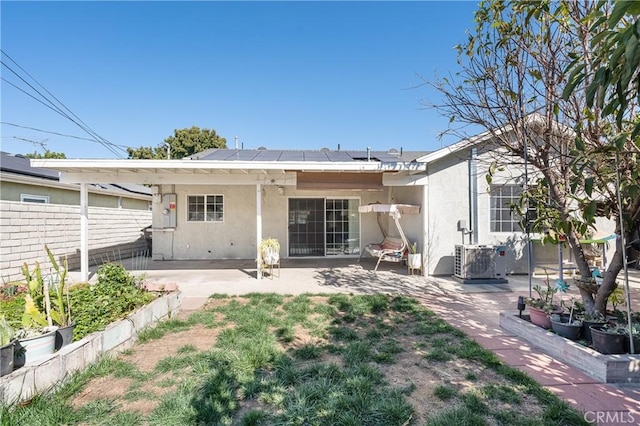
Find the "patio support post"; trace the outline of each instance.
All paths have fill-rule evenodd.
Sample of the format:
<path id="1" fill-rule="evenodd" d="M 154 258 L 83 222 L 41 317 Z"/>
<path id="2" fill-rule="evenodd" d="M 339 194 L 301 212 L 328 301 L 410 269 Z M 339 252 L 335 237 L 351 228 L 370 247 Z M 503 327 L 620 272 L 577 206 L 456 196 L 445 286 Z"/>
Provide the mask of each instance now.
<path id="1" fill-rule="evenodd" d="M 89 273 L 88 250 L 88 188 L 86 183 L 80 183 L 80 228 L 81 234 L 80 238 L 81 274 L 81 282 L 87 282 Z"/>
<path id="2" fill-rule="evenodd" d="M 430 267 L 427 263 L 429 258 L 427 254 L 429 246 L 429 239 L 428 214 L 429 210 L 428 201 L 428 180 L 427 184 L 422 186 L 422 207 L 421 211 L 422 225 L 422 233 L 423 231 L 422 240 L 422 272 L 421 270 L 423 276 L 427 276 L 427 269 Z"/>
<path id="3" fill-rule="evenodd" d="M 260 245 L 262 238 L 262 228 L 261 207 L 262 199 L 261 194 L 262 196 L 261 184 L 257 183 L 256 186 L 256 252 L 257 274 L 257 279 L 261 280 L 262 276 L 261 263 Z"/>

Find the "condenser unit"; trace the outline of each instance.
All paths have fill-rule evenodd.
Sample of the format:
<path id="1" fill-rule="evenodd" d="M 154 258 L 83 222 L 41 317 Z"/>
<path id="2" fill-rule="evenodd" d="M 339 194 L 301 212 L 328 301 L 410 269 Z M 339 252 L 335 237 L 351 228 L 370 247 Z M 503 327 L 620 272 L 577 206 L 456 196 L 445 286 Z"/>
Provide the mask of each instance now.
<path id="1" fill-rule="evenodd" d="M 496 267 L 495 256 L 496 250 L 494 246 L 480 245 L 455 245 L 455 255 L 454 276 L 464 280 L 471 279 L 492 279 L 496 278 Z"/>

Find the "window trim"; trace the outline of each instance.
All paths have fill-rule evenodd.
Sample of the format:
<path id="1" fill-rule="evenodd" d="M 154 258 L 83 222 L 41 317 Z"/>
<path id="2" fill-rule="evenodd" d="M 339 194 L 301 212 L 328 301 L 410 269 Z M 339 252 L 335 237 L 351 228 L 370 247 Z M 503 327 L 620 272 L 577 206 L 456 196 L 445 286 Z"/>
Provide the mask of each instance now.
<path id="1" fill-rule="evenodd" d="M 21 193 L 20 196 L 20 201 L 22 202 L 26 202 L 44 204 L 49 204 L 50 202 L 50 196 L 46 195 L 41 195 L 27 194 Z"/>
<path id="2" fill-rule="evenodd" d="M 186 194 L 186 210 L 185 208 L 186 217 L 185 219 L 187 223 L 224 223 L 225 217 L 225 205 L 224 194 Z M 222 197 L 222 203 L 221 201 L 222 209 L 222 220 L 215 220 L 207 219 L 207 204 L 208 206 L 207 199 L 209 197 Z M 190 220 L 190 197 L 204 197 L 204 220 Z"/>
<path id="3" fill-rule="evenodd" d="M 525 232 L 520 224 L 521 218 L 515 217 L 510 208 L 509 211 L 511 220 L 508 222 L 502 219 L 494 219 L 494 209 L 493 204 L 494 198 L 498 195 L 494 195 L 494 190 L 500 188 L 501 190 L 500 196 L 502 199 L 506 198 L 502 193 L 502 189 L 507 188 L 517 188 L 521 194 L 523 190 L 521 185 L 510 183 L 505 183 L 501 184 L 491 184 L 489 190 L 489 207 L 488 211 L 489 231 L 490 234 L 504 234 L 523 233 Z M 501 224 L 505 224 L 511 222 L 513 230 L 495 230 L 493 225 Z M 514 202 L 513 190 L 511 190 L 510 204 Z"/>

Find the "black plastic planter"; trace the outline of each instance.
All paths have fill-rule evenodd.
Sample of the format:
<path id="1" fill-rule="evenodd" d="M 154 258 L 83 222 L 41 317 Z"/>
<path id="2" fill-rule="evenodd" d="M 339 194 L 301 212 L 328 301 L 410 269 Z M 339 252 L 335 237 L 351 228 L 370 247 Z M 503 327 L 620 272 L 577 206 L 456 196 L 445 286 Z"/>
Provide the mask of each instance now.
<path id="1" fill-rule="evenodd" d="M 611 333 L 604 331 L 602 326 L 590 326 L 591 331 L 593 346 L 595 350 L 603 354 L 621 354 L 625 353 L 625 335 L 615 333 Z"/>
<path id="2" fill-rule="evenodd" d="M 582 328 L 582 324 L 576 325 L 568 323 L 568 319 L 563 318 L 560 322 L 551 320 L 552 330 L 557 334 L 570 340 L 574 341 L 578 339 L 581 333 Z"/>

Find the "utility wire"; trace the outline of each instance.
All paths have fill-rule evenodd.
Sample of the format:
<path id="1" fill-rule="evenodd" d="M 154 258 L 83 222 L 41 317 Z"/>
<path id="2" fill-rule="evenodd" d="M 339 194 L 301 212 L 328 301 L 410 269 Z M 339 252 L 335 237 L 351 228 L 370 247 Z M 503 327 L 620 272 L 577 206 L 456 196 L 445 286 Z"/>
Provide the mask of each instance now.
<path id="1" fill-rule="evenodd" d="M 41 93 L 19 75 L 4 62 L 1 63 L 19 78 L 57 109 L 59 113 L 80 127 L 88 133 L 98 139 L 98 141 L 108 148 L 106 145 L 116 146 L 109 141 L 98 134 L 74 113 L 62 102 L 37 80 L 32 76 L 5 52 L 0 49 L 5 56 L 10 60 L 23 72 L 30 78 L 48 94 L 61 106 L 80 122 L 83 125 L 81 125 L 73 119 L 56 104 Z M 110 149 L 111 152 L 117 155 L 117 153 Z"/>
<path id="2" fill-rule="evenodd" d="M 114 144 L 101 136 L 91 128 L 56 97 L 32 76 L 2 49 L 0 51 L 4 55 L 39 86 L 59 104 L 58 105 L 34 87 L 5 62 L 0 60 L 1 64 L 14 74 L 28 86 L 49 103 L 48 104 L 37 98 L 4 78 L 2 79 L 17 89 L 21 91 L 71 121 L 91 136 L 93 137 L 93 141 L 97 142 L 101 144 L 116 156 L 122 158 L 122 156 L 116 149 L 124 150 L 119 146 Z"/>
<path id="3" fill-rule="evenodd" d="M 0 122 L 0 124 L 11 126 L 19 128 L 31 130 L 44 133 L 71 138 L 88 141 L 97 142 L 93 139 L 72 135 L 57 132 L 53 131 L 45 130 L 32 127 L 19 125 L 17 124 L 6 122 Z M 123 149 L 129 148 L 128 146 L 122 145 L 117 145 L 113 145 Z"/>

